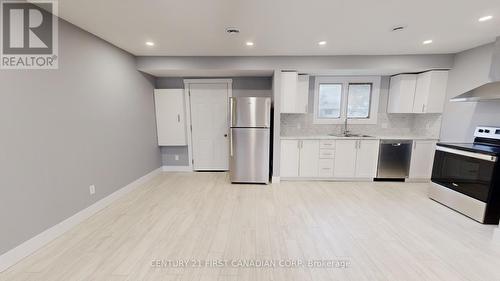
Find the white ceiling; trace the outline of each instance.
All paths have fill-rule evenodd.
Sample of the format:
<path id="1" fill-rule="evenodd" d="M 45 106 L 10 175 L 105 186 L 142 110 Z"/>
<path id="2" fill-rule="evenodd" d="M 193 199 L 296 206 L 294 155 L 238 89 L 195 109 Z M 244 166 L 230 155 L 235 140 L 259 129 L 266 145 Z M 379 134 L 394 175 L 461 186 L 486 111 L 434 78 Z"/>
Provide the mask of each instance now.
<path id="1" fill-rule="evenodd" d="M 97 0 L 59 0 L 59 15 L 70 22 L 136 55 L 201 56 L 299 55 L 391 54 L 454 53 L 490 42 L 500 35 L 500 0 L 286 0 Z M 234 26 L 241 30 L 241 34 L 231 36 L 225 33 L 225 27 Z M 494 15 L 494 20 L 481 23 L 476 19 L 485 15 Z M 392 26 L 407 25 L 407 29 L 401 32 L 391 32 Z M 157 44 L 150 48 L 144 44 L 149 39 Z M 432 39 L 435 43 L 428 45 L 421 44 L 426 39 Z M 316 42 L 326 40 L 328 45 L 320 47 Z M 253 41 L 256 46 L 246 47 L 245 41 Z"/>

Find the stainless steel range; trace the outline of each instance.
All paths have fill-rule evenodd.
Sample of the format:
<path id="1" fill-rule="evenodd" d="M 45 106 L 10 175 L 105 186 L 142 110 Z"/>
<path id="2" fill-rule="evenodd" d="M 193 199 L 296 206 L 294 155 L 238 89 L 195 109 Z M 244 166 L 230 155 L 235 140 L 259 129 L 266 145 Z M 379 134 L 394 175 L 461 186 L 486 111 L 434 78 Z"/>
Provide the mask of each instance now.
<path id="1" fill-rule="evenodd" d="M 432 175 L 432 184 L 428 194 L 430 198 L 451 208 L 477 221 L 487 224 L 498 224 L 500 216 L 500 167 L 499 163 L 500 155 L 500 128 L 494 127 L 477 127 L 475 133 L 474 143 L 438 143 L 436 151 Z"/>

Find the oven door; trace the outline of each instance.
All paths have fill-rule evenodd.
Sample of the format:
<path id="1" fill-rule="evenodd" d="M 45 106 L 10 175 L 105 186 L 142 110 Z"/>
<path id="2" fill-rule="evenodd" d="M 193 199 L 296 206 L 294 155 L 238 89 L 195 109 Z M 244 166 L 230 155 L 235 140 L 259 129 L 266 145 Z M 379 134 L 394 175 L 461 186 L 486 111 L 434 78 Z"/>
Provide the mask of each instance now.
<path id="1" fill-rule="evenodd" d="M 432 182 L 446 187 L 486 203 L 487 202 L 493 179 L 493 175 L 497 161 L 497 157 L 445 147 L 437 146 L 432 175 Z"/>

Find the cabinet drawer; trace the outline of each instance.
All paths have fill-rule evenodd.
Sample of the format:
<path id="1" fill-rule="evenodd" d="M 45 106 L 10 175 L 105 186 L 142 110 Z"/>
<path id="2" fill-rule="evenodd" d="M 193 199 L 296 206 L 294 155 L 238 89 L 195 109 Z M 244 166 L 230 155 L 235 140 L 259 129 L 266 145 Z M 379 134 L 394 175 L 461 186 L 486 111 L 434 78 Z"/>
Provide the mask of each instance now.
<path id="1" fill-rule="evenodd" d="M 334 159 L 335 151 L 334 149 L 320 149 L 319 158 L 322 159 Z"/>
<path id="2" fill-rule="evenodd" d="M 335 141 L 333 140 L 321 140 L 320 143 L 320 148 L 323 149 L 335 149 Z"/>
<path id="3" fill-rule="evenodd" d="M 319 177 L 333 177 L 333 173 L 334 161 L 333 159 L 320 159 L 319 162 Z"/>

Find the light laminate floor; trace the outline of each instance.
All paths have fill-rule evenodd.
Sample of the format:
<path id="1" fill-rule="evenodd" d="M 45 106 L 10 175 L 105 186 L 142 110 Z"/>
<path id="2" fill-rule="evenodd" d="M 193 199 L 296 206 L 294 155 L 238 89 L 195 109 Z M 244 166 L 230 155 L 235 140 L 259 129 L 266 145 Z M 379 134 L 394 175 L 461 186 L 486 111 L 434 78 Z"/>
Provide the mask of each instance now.
<path id="1" fill-rule="evenodd" d="M 196 280 L 274 280 L 278 281 L 339 280 L 500 280 L 500 244 L 494 237 L 495 227 L 482 225 L 426 198 L 427 184 L 311 182 L 285 182 L 268 186 L 230 185 L 226 173 L 164 173 L 132 192 L 13 267 L 0 274 L 0 280 Z M 182 266 L 176 261 L 189 259 L 189 266 Z M 246 267 L 244 263 L 259 263 L 262 267 Z M 323 262 L 311 267 L 307 263 L 313 260 Z M 296 266 L 290 263 L 299 261 L 306 265 Z M 162 261 L 161 265 L 152 266 L 154 261 Z M 204 264 L 214 260 L 217 264 Z"/>

